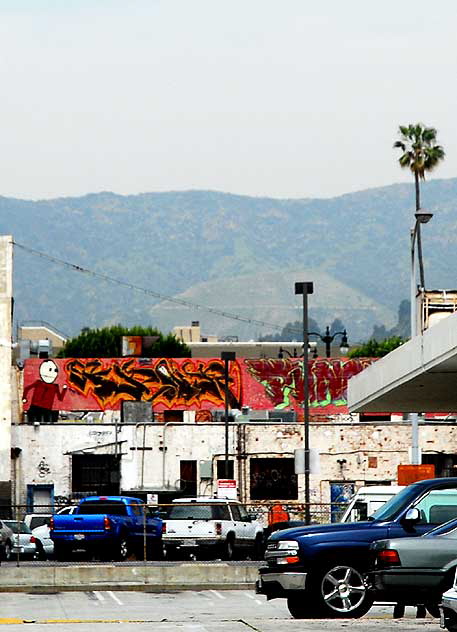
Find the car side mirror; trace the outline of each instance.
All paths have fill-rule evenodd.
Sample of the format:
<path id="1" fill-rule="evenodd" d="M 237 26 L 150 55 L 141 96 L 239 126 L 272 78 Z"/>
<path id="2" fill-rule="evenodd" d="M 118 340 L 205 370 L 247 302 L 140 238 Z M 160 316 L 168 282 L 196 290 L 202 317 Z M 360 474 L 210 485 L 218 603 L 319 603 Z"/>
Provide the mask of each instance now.
<path id="1" fill-rule="evenodd" d="M 409 509 L 408 510 L 404 516 L 403 521 L 413 524 L 419 522 L 421 515 L 420 510 L 415 507 Z"/>

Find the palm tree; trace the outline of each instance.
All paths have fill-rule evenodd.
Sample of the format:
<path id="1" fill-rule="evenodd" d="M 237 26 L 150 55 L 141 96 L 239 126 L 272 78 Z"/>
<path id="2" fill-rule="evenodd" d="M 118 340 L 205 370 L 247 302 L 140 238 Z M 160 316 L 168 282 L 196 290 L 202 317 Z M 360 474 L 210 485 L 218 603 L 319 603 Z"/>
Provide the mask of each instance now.
<path id="1" fill-rule="evenodd" d="M 436 137 L 437 133 L 435 128 L 427 127 L 420 123 L 413 125 L 399 126 L 399 131 L 400 139 L 394 143 L 393 147 L 401 149 L 402 153 L 399 159 L 399 163 L 401 167 L 410 169 L 414 175 L 415 185 L 416 213 L 420 211 L 420 180 L 425 180 L 425 173 L 433 170 L 445 156 L 445 153 L 442 146 L 436 144 Z M 424 287 L 424 277 L 420 228 L 420 222 L 417 225 L 417 240 L 421 287 Z"/>

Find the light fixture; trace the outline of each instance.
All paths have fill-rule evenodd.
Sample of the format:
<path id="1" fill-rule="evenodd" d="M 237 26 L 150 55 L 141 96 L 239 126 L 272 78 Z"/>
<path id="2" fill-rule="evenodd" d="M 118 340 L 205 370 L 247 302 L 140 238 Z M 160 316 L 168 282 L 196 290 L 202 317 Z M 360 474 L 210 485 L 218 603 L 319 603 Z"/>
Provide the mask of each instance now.
<path id="1" fill-rule="evenodd" d="M 424 209 L 419 209 L 415 214 L 415 218 L 419 223 L 424 224 L 428 223 L 432 218 L 433 217 L 433 213 L 429 212 Z"/>
<path id="2" fill-rule="evenodd" d="M 346 330 L 344 330 L 340 346 L 340 351 L 343 356 L 347 354 L 349 349 L 349 345 L 348 343 Z"/>

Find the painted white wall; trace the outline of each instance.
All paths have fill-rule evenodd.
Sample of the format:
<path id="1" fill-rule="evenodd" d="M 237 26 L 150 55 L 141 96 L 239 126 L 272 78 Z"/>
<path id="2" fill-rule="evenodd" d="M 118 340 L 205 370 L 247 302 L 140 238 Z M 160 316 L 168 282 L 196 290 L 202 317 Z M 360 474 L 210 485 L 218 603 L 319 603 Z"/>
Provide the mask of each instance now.
<path id="1" fill-rule="evenodd" d="M 408 452 L 411 429 L 408 422 L 364 423 L 329 422 L 310 424 L 310 446 L 319 453 L 320 473 L 311 477 L 311 497 L 313 502 L 329 502 L 330 481 L 355 481 L 361 484 L 367 481 L 396 481 L 398 464 L 409 462 Z M 179 487 L 180 460 L 196 460 L 198 469 L 201 461 L 224 458 L 224 425 L 212 423 L 184 424 L 148 424 L 143 437 L 143 426 L 118 426 L 118 438 L 122 455 L 121 475 L 123 490 L 175 490 Z M 114 442 L 116 429 L 114 424 L 59 423 L 61 424 L 36 426 L 23 424 L 13 426 L 15 444 L 23 449 L 17 461 L 17 485 L 20 502 L 25 503 L 26 484 L 53 484 L 57 495 L 68 495 L 71 489 L 70 453 L 77 450 L 94 449 L 101 453 L 113 453 L 113 446 L 104 446 Z M 303 429 L 301 424 L 273 424 L 231 424 L 229 431 L 229 452 L 233 455 L 236 451 L 238 431 L 244 426 L 247 458 L 245 462 L 244 481 L 237 481 L 249 490 L 249 457 L 292 457 L 295 449 L 303 446 Z M 423 452 L 457 453 L 457 426 L 428 422 L 420 427 L 421 444 Z M 208 482 L 202 479 L 198 493 L 209 494 L 216 490 Z M 300 497 L 303 492 L 303 479 L 299 477 Z M 236 464 L 235 478 L 239 471 Z"/>

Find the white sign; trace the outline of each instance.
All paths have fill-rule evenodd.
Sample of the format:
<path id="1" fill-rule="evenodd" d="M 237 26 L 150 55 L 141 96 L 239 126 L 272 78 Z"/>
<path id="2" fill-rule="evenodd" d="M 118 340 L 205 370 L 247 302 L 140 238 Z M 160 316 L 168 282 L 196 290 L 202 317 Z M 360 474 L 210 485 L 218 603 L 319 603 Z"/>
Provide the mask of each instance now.
<path id="1" fill-rule="evenodd" d="M 237 500 L 237 489 L 236 480 L 232 479 L 217 479 L 217 498 L 226 498 L 234 500 Z"/>
<path id="2" fill-rule="evenodd" d="M 147 496 L 147 504 L 150 505 L 158 505 L 158 494 L 154 493 L 148 493 Z"/>
<path id="3" fill-rule="evenodd" d="M 294 454 L 295 474 L 305 474 L 305 452 L 303 448 L 298 448 L 300 449 L 295 449 Z M 309 453 L 309 466 L 310 474 L 320 474 L 320 456 L 319 452 L 315 449 L 310 448 Z"/>

